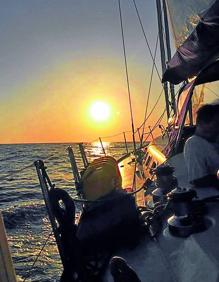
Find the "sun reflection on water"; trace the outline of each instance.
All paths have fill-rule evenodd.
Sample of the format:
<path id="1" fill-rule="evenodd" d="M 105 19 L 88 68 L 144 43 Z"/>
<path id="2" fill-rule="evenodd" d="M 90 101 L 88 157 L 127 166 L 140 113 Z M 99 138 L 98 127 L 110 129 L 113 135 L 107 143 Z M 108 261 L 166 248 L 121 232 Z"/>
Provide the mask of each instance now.
<path id="1" fill-rule="evenodd" d="M 94 141 L 96 142 L 91 143 L 91 147 L 92 146 L 90 151 L 90 155 L 93 156 L 101 156 L 105 155 L 104 152 L 105 150 L 105 152 L 107 155 L 110 147 L 110 142 L 102 141 L 102 146 L 101 143 L 98 141 Z M 104 148 L 104 151 L 103 150 Z"/>

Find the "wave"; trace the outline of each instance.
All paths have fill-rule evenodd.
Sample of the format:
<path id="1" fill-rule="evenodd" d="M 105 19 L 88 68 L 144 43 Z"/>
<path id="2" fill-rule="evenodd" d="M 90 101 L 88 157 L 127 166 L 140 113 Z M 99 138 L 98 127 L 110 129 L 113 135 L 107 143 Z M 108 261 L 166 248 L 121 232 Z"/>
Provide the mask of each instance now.
<path id="1" fill-rule="evenodd" d="M 23 225 L 29 223 L 33 223 L 41 221 L 47 214 L 46 209 L 44 204 L 40 204 L 36 204 L 26 205 L 22 206 L 14 207 L 2 212 L 5 225 L 6 229 L 13 229 L 19 227 L 20 229 L 22 224 Z"/>
<path id="2" fill-rule="evenodd" d="M 12 156 L 10 156 L 0 159 L 0 162 L 2 162 L 15 159 L 18 157 L 15 155 Z"/>

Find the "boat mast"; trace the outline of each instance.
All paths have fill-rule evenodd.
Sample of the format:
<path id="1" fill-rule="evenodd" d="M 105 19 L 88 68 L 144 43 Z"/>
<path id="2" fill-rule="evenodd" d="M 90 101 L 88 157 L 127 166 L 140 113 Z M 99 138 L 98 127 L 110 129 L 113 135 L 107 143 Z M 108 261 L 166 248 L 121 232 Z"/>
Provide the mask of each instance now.
<path id="1" fill-rule="evenodd" d="M 165 33 L 166 45 L 167 59 L 169 62 L 172 56 L 171 55 L 170 39 L 169 32 L 169 30 L 168 18 L 167 11 L 166 0 L 163 0 L 163 13 L 164 21 Z M 174 114 L 176 114 L 176 107 L 175 96 L 174 85 L 170 83 L 169 85 L 170 89 L 171 101 L 171 107 L 173 110 Z"/>
<path id="2" fill-rule="evenodd" d="M 162 69 L 162 73 L 163 75 L 166 69 L 166 58 L 163 32 L 163 24 L 161 8 L 161 4 L 160 0 L 156 0 L 157 12 L 158 24 L 159 40 L 160 44 L 161 62 Z M 164 82 L 163 87 L 164 87 L 165 101 L 166 103 L 167 119 L 168 120 L 170 116 L 170 107 L 168 91 L 168 86 L 167 82 Z"/>

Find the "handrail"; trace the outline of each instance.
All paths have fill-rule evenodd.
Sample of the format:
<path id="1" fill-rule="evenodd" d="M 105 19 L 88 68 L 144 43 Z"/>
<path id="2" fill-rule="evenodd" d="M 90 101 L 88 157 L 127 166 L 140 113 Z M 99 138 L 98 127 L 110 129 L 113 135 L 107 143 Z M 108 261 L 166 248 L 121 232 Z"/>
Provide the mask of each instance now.
<path id="1" fill-rule="evenodd" d="M 84 166 L 85 169 L 89 164 L 88 160 L 87 159 L 86 152 L 85 154 L 83 143 L 79 143 L 78 146 L 79 144 L 79 148 L 81 155 Z"/>
<path id="2" fill-rule="evenodd" d="M 99 139 L 103 153 L 106 157 L 106 154 L 102 141 L 101 137 L 99 137 Z"/>
<path id="3" fill-rule="evenodd" d="M 75 183 L 79 183 L 81 179 L 80 173 L 79 173 L 76 161 L 74 154 L 74 153 L 71 146 L 68 146 L 67 150 L 69 157 L 70 161 L 73 174 L 75 181 Z"/>

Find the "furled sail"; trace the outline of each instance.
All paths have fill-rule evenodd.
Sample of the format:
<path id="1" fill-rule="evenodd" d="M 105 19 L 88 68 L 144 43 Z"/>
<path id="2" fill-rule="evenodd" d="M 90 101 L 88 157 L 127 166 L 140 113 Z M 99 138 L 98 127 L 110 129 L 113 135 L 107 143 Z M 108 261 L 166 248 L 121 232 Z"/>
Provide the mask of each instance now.
<path id="1" fill-rule="evenodd" d="M 163 81 L 169 81 L 174 84 L 177 84 L 198 74 L 201 69 L 211 61 L 219 56 L 219 0 L 216 0 L 209 9 L 199 15 L 200 16 L 200 20 L 195 29 L 178 49 L 172 59 L 168 63 L 168 67 L 166 71 L 163 76 Z M 186 24 L 184 28 L 179 29 L 179 28 L 174 31 L 176 39 L 180 42 L 186 34 L 186 29 L 189 34 L 189 26 L 191 29 L 192 25 Z M 195 19 L 197 22 L 197 18 L 194 14 L 192 17 L 190 15 L 190 23 L 193 23 L 195 26 Z M 190 0 L 190 4 L 195 3 L 195 1 Z M 169 0 L 169 4 L 174 1 L 173 0 Z M 178 0 L 173 2 L 183 2 Z M 173 15 L 171 19 L 173 23 Z M 204 2 L 211 2 L 210 0 Z"/>

